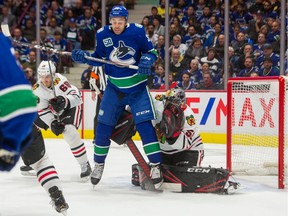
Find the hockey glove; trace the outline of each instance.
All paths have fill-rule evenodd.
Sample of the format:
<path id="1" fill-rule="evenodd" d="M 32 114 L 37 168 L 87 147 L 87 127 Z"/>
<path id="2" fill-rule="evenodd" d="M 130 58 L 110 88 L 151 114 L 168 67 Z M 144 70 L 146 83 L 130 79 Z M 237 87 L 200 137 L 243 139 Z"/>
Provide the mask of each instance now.
<path id="1" fill-rule="evenodd" d="M 29 146 L 33 138 L 32 133 L 31 133 L 22 141 L 21 145 L 18 150 L 7 150 L 12 148 L 8 148 L 8 146 L 5 140 L 0 138 L 0 146 L 3 146 L 1 147 L 0 148 L 0 171 L 9 171 L 15 166 L 19 159 L 21 154 L 26 147 Z"/>
<path id="2" fill-rule="evenodd" d="M 82 63 L 84 64 L 88 62 L 88 60 L 84 57 L 87 56 L 91 56 L 90 53 L 79 49 L 74 49 L 72 52 L 72 60 L 78 63 Z"/>
<path id="3" fill-rule="evenodd" d="M 65 109 L 65 108 L 69 108 L 69 103 L 68 99 L 64 98 L 66 97 L 61 96 L 57 96 L 57 97 L 50 99 L 49 102 L 52 107 L 54 111 L 59 112 Z"/>
<path id="4" fill-rule="evenodd" d="M 63 122 L 59 122 L 56 120 L 54 120 L 51 124 L 51 129 L 53 133 L 57 136 L 63 133 L 65 128 L 65 124 Z"/>
<path id="5" fill-rule="evenodd" d="M 156 60 L 156 56 L 155 56 L 151 54 L 145 54 L 141 56 L 138 66 L 138 73 L 141 74 L 150 75 L 151 73 L 151 68 L 153 64 Z"/>
<path id="6" fill-rule="evenodd" d="M 4 149 L 0 149 L 0 171 L 10 171 L 16 164 L 20 157 L 20 154 L 13 152 L 8 151 Z"/>

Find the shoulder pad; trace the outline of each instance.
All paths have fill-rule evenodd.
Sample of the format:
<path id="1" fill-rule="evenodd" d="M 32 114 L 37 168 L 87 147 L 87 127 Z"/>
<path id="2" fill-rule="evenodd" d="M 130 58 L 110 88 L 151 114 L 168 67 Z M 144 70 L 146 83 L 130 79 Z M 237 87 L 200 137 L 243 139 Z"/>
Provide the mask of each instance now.
<path id="1" fill-rule="evenodd" d="M 33 86 L 33 90 L 36 90 L 39 86 L 38 82 L 37 84 L 36 82 Z"/>

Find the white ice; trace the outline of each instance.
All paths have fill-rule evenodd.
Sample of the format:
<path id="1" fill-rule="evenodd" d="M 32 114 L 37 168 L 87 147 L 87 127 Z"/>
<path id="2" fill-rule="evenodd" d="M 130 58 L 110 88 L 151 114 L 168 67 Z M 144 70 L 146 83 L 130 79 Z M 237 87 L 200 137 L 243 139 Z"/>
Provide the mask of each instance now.
<path id="1" fill-rule="evenodd" d="M 131 184 L 131 166 L 135 160 L 127 147 L 112 144 L 106 162 L 103 177 L 99 184 L 93 189 L 89 181 L 85 183 L 81 182 L 79 176 L 80 172 L 80 168 L 76 161 L 73 157 L 66 143 L 61 139 L 45 139 L 47 151 L 59 174 L 62 184 L 64 195 L 70 207 L 67 216 L 83 216 L 87 215 L 104 216 L 108 215 L 111 216 L 157 216 L 161 215 L 174 216 L 191 216 L 195 215 L 202 216 L 229 216 L 246 216 L 250 215 L 269 216 L 288 216 L 288 194 L 287 190 L 281 190 L 277 189 L 277 178 L 274 176 L 234 176 L 240 182 L 244 188 L 238 192 L 231 195 L 176 193 L 165 191 L 162 193 L 156 193 L 145 191 Z M 61 215 L 54 210 L 49 203 L 50 199 L 44 190 L 37 181 L 35 177 L 22 176 L 18 168 L 24 164 L 20 160 L 15 168 L 9 173 L 5 172 L 0 172 L 0 216 L 40 216 Z M 210 165 L 216 167 L 225 167 L 225 145 L 205 144 L 206 151 L 203 166 Z M 93 164 L 93 146 L 91 140 L 85 140 L 90 162 Z M 142 152 L 141 143 L 136 141 Z"/>

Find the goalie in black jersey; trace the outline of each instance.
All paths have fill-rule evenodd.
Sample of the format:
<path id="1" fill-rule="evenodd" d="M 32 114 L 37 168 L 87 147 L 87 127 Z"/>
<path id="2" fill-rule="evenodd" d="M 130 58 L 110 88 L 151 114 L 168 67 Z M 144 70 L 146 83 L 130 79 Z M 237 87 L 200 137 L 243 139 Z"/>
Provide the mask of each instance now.
<path id="1" fill-rule="evenodd" d="M 227 181 L 231 173 L 227 170 L 222 168 L 202 167 L 200 166 L 204 156 L 204 149 L 202 139 L 200 135 L 194 112 L 192 110 L 186 103 L 186 99 L 185 92 L 180 88 L 174 88 L 167 91 L 165 95 L 156 95 L 154 99 L 154 104 L 158 117 L 153 123 L 158 135 L 163 161 L 162 167 L 164 182 L 169 183 L 176 183 L 181 186 L 179 191 L 183 192 L 220 193 L 232 193 L 237 189 L 238 183 Z M 139 185 L 139 176 L 138 165 L 134 164 L 132 167 L 132 183 L 135 185 Z"/>

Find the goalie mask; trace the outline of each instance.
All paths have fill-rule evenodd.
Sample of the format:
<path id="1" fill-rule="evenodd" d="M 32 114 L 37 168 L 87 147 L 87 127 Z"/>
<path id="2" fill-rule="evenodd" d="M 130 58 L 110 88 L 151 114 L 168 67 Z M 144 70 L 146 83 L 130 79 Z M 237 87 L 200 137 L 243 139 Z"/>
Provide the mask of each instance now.
<path id="1" fill-rule="evenodd" d="M 41 61 L 41 62 L 38 67 L 37 71 L 38 75 L 38 77 L 45 77 L 49 75 L 54 74 L 56 73 L 56 69 L 55 64 L 51 61 L 47 62 L 49 61 Z M 50 71 L 51 69 L 51 73 Z"/>
<path id="2" fill-rule="evenodd" d="M 184 90 L 180 89 L 182 88 L 176 87 L 171 89 L 166 92 L 166 100 L 173 103 L 181 105 L 179 104 L 185 104 L 186 102 L 186 98 Z"/>

